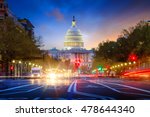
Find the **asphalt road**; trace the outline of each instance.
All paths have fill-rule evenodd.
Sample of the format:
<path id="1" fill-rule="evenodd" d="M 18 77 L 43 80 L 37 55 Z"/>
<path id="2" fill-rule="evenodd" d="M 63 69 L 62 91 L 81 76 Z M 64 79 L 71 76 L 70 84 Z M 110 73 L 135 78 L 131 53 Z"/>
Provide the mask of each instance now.
<path id="1" fill-rule="evenodd" d="M 112 78 L 88 78 L 84 77 L 82 78 L 66 78 L 52 79 L 48 78 L 30 79 L 0 79 L 0 100 L 150 100 L 150 81 L 139 81 L 127 80 Z"/>

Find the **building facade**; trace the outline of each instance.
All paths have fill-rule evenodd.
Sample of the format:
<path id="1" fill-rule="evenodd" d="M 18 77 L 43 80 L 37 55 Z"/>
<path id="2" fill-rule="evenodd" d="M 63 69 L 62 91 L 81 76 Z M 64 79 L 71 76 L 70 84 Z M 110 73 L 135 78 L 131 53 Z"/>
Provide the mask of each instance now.
<path id="1" fill-rule="evenodd" d="M 9 8 L 7 3 L 6 0 L 0 0 L 0 22 L 6 19 L 7 18 L 11 18 L 14 22 L 16 27 L 15 28 L 19 30 L 21 34 L 22 31 L 24 31 L 31 37 L 33 37 L 34 33 L 33 29 L 34 27 L 31 22 L 27 19 L 23 18 L 25 19 L 19 19 L 13 14 Z M 9 63 L 8 68 L 6 66 L 7 66 L 0 52 L 0 76 L 4 75 L 6 74 L 6 70 L 7 68 L 8 70 L 9 68 L 9 74 L 11 70 L 10 69 L 11 67 L 12 69 L 11 65 L 12 67 L 11 63 L 12 64 L 11 62 Z M 23 71 L 22 67 L 23 69 L 22 65 L 24 64 L 13 64 L 15 67 L 15 74 L 19 75 Z"/>
<path id="2" fill-rule="evenodd" d="M 0 0 L 0 19 L 3 19 L 9 16 L 8 9 L 8 4 L 4 1 L 6 0 Z"/>
<path id="3" fill-rule="evenodd" d="M 69 49 L 67 50 L 74 48 L 83 48 L 84 47 L 84 43 L 82 37 L 82 35 L 80 31 L 77 27 L 76 24 L 75 18 L 73 15 L 72 25 L 70 29 L 69 28 L 65 36 L 64 47 L 64 49 Z"/>
<path id="4" fill-rule="evenodd" d="M 9 8 L 7 3 L 6 0 L 0 0 L 0 20 L 3 20 L 9 17 L 12 18 L 16 25 L 19 30 L 25 30 L 27 34 L 31 37 L 33 37 L 34 33 L 34 29 L 33 31 L 34 27 L 33 24 L 27 19 L 26 18 L 20 19 L 19 19 L 13 14 Z"/>
<path id="5" fill-rule="evenodd" d="M 50 50 L 49 51 L 49 55 L 56 59 L 59 59 L 63 61 L 66 60 L 70 60 L 70 66 L 72 66 L 72 69 L 76 71 L 79 69 L 83 68 L 84 67 L 86 69 L 90 70 L 92 66 L 93 59 L 94 53 L 92 50 L 88 50 L 84 48 L 84 43 L 81 32 L 78 28 L 77 29 L 75 17 L 73 17 L 72 24 L 71 28 L 67 30 L 67 32 L 65 36 L 64 44 L 64 48 L 61 50 L 57 50 L 59 49 L 54 48 Z"/>
<path id="6" fill-rule="evenodd" d="M 18 20 L 24 28 L 25 30 L 29 36 L 30 37 L 34 37 L 34 26 L 33 25 L 28 19 L 24 18 L 22 19 L 18 19 Z"/>

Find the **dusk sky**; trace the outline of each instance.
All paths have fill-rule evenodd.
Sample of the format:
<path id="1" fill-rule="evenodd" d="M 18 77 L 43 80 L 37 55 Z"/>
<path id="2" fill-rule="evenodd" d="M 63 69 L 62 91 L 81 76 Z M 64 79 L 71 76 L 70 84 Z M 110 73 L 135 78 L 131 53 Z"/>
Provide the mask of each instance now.
<path id="1" fill-rule="evenodd" d="M 83 35 L 83 39 L 85 43 L 85 48 L 90 49 L 97 46 L 101 41 L 110 40 L 116 40 L 121 33 L 123 29 L 127 29 L 132 26 L 136 25 L 140 20 L 150 20 L 150 0 L 7 0 L 10 10 L 19 18 L 26 18 L 30 20 L 35 27 L 35 32 L 36 36 L 42 36 L 43 41 L 45 45 L 45 49 L 49 49 L 55 47 L 59 49 L 63 48 L 64 41 L 64 37 L 67 31 L 71 26 L 72 16 L 76 16 L 77 25 Z"/>

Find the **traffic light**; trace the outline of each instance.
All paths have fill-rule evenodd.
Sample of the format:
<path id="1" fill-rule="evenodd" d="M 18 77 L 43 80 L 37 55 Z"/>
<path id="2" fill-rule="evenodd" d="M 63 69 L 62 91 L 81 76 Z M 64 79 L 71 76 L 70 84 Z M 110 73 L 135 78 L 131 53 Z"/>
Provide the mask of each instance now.
<path id="1" fill-rule="evenodd" d="M 102 66 L 98 66 L 98 70 L 101 71 L 103 71 L 103 67 Z"/>
<path id="2" fill-rule="evenodd" d="M 129 60 L 132 61 L 137 61 L 137 55 L 135 54 L 130 54 L 129 56 Z"/>
<path id="3" fill-rule="evenodd" d="M 13 75 L 14 67 L 12 64 L 10 67 L 10 75 Z"/>
<path id="4" fill-rule="evenodd" d="M 12 71 L 14 70 L 14 66 L 11 65 L 10 68 L 11 72 Z"/>
<path id="5" fill-rule="evenodd" d="M 80 59 L 76 59 L 75 62 L 75 68 L 78 69 L 80 67 L 81 61 Z"/>

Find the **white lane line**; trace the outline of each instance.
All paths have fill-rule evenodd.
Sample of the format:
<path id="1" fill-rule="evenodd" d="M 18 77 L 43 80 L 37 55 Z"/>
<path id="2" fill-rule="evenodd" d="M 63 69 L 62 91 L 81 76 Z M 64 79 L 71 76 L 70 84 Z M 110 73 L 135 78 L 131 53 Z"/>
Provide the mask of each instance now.
<path id="1" fill-rule="evenodd" d="M 99 86 L 87 85 L 86 88 L 97 88 Z"/>
<path id="2" fill-rule="evenodd" d="M 28 93 L 29 92 L 31 92 L 39 89 L 44 87 L 45 86 L 41 86 L 34 88 L 27 91 L 24 91 Z"/>
<path id="3" fill-rule="evenodd" d="M 27 85 L 23 85 L 10 88 L 2 90 L 0 90 L 0 92 L 8 91 L 16 89 L 25 87 L 33 85 L 34 84 L 29 84 Z"/>
<path id="4" fill-rule="evenodd" d="M 128 92 L 120 91 L 116 89 L 102 83 L 97 83 L 90 81 L 89 82 L 96 84 L 101 85 L 114 91 L 119 93 L 128 94 L 140 95 L 145 96 L 150 96 L 150 95 L 147 94 L 135 93 Z"/>
<path id="5" fill-rule="evenodd" d="M 0 94 L 1 95 L 9 95 L 22 93 L 28 93 L 39 89 L 45 86 L 39 86 L 41 87 L 37 87 L 26 91 L 21 91 L 9 93 Z"/>
<path id="6" fill-rule="evenodd" d="M 147 92 L 145 93 L 150 93 L 150 91 L 148 90 L 143 89 L 131 86 L 127 85 L 120 84 L 116 83 L 112 83 L 104 82 L 104 83 L 117 85 L 120 86 L 128 88 L 133 89 L 140 91 Z"/>
<path id="7" fill-rule="evenodd" d="M 5 80 L 0 80 L 0 82 L 3 82 Z"/>
<path id="8" fill-rule="evenodd" d="M 114 91 L 118 93 L 122 92 L 118 90 L 107 85 L 101 83 L 97 83 L 90 81 L 89 82 L 99 85 L 103 86 Z"/>
<path id="9" fill-rule="evenodd" d="M 71 90 L 75 82 L 74 80 L 69 87 L 67 91 L 67 92 L 71 92 Z"/>
<path id="10" fill-rule="evenodd" d="M 115 98 L 110 97 L 106 96 L 102 96 L 88 93 L 81 92 L 77 91 L 76 87 L 77 85 L 77 81 L 75 81 L 73 89 L 73 92 L 76 94 L 82 95 L 90 97 L 94 98 L 92 97 L 97 98 L 104 100 L 111 99 L 109 100 L 114 100 Z"/>

